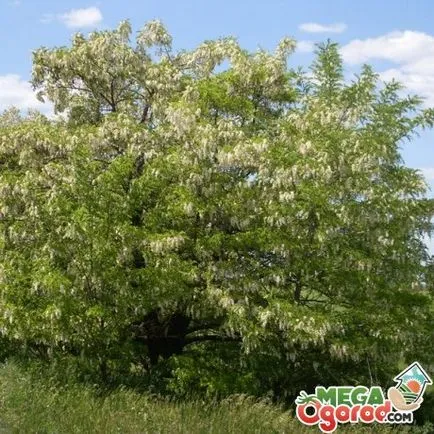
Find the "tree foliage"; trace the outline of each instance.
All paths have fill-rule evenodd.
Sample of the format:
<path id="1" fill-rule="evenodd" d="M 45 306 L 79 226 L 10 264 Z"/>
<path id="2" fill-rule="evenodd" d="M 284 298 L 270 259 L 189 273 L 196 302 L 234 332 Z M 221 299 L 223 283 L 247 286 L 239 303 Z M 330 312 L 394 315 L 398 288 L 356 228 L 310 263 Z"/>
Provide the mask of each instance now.
<path id="1" fill-rule="evenodd" d="M 170 389 L 180 391 L 195 387 L 218 392 L 234 390 L 290 394 L 310 382 L 352 382 L 383 375 L 403 360 L 433 361 L 433 309 L 430 259 L 422 237 L 431 231 L 433 203 L 425 197 L 426 185 L 419 171 L 406 167 L 398 150 L 403 141 L 434 122 L 433 110 L 422 109 L 419 97 L 403 97 L 398 82 L 383 83 L 368 65 L 350 82 L 345 81 L 338 46 L 330 42 L 318 46 L 311 71 L 288 69 L 287 60 L 296 44 L 284 38 L 273 52 L 243 50 L 234 38 L 207 41 L 192 51 L 174 52 L 171 37 L 159 21 L 146 24 L 132 43 L 130 23 L 122 22 L 116 30 L 74 36 L 71 46 L 35 50 L 32 81 L 42 100 L 50 100 L 65 119 L 52 120 L 10 112 L 0 119 L 0 192 L 1 218 L 0 323 L 3 336 L 46 358 L 65 353 L 86 359 L 106 377 L 118 366 L 142 366 L 152 373 L 171 371 Z M 228 379 L 228 368 L 239 374 Z"/>

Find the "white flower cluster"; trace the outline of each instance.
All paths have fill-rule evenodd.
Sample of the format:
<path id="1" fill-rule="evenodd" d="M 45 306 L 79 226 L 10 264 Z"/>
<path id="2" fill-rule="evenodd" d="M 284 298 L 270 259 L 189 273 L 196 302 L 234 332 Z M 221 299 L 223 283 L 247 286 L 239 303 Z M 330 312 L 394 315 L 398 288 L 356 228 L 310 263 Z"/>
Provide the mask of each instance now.
<path id="1" fill-rule="evenodd" d="M 160 254 L 178 250 L 185 242 L 185 238 L 179 234 L 175 236 L 170 236 L 149 241 L 144 243 L 153 253 Z"/>

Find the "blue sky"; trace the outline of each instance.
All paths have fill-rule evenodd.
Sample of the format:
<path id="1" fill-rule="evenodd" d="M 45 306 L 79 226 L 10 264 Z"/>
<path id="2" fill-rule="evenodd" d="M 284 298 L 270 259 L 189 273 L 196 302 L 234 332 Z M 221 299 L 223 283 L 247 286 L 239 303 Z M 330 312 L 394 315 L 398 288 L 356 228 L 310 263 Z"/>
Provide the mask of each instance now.
<path id="1" fill-rule="evenodd" d="M 115 27 L 120 20 L 129 18 L 137 31 L 147 20 L 158 18 L 164 22 L 173 36 L 175 48 L 192 48 L 203 40 L 229 35 L 238 37 L 242 45 L 252 50 L 259 46 L 272 49 L 282 36 L 291 36 L 300 42 L 300 49 L 289 62 L 295 65 L 308 65 L 312 57 L 311 48 L 313 42 L 323 41 L 329 38 L 340 43 L 348 74 L 358 71 L 363 62 L 370 63 L 386 80 L 394 76 L 406 84 L 410 92 L 415 92 L 427 98 L 426 104 L 434 106 L 434 31 L 432 18 L 434 14 L 434 2 L 430 0 L 325 0 L 306 0 L 302 1 L 276 0 L 257 1 L 253 0 L 186 0 L 180 1 L 158 0 L 109 0 L 92 2 L 86 1 L 0 0 L 0 48 L 2 55 L 0 66 L 0 110 L 12 104 L 24 109 L 33 106 L 37 106 L 28 83 L 31 67 L 31 50 L 41 46 L 67 45 L 73 32 Z M 409 166 L 422 169 L 434 191 L 434 132 L 423 132 L 417 140 L 403 146 L 402 150 L 405 161 Z"/>

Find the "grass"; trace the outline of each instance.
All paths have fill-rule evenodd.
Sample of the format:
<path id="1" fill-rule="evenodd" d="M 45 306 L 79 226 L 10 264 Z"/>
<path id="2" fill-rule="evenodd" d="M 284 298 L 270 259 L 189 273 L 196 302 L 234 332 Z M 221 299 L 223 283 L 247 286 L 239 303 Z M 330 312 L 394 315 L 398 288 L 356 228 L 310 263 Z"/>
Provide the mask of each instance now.
<path id="1" fill-rule="evenodd" d="M 289 433 L 320 433 L 319 428 L 305 428 L 280 407 L 263 400 L 259 400 L 245 396 L 236 396 L 217 402 L 192 401 L 176 402 L 138 393 L 127 389 L 122 389 L 103 395 L 95 388 L 78 384 L 65 386 L 54 385 L 51 381 L 38 378 L 11 362 L 0 366 L 0 433 L 97 433 L 105 434 L 118 433 L 218 434 Z M 355 427 L 343 426 L 338 428 L 339 432 L 370 433 L 416 433 L 415 427 L 394 428 L 379 426 L 372 427 L 364 426 Z M 430 433 L 429 428 L 418 432 Z"/>

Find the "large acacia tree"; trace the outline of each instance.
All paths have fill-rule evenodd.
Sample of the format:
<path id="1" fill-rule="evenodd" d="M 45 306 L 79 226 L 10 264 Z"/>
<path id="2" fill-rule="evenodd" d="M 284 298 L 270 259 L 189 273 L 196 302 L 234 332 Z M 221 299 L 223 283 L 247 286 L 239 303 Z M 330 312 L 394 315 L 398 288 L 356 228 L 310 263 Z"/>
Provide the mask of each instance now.
<path id="1" fill-rule="evenodd" d="M 287 68 L 287 59 L 296 46 L 292 40 L 283 39 L 274 51 L 247 52 L 232 38 L 205 42 L 193 51 L 174 52 L 170 36 L 159 21 L 146 24 L 132 44 L 130 23 L 124 21 L 116 30 L 74 36 L 71 46 L 35 50 L 32 82 L 41 99 L 50 101 L 63 118 L 51 121 L 36 115 L 22 119 L 17 112 L 7 112 L 0 121 L 0 188 L 1 222 L 0 321 L 2 336 L 46 357 L 65 353 L 83 357 L 99 366 L 102 376 L 108 376 L 118 361 L 141 363 L 149 370 L 169 358 L 173 374 L 190 384 L 209 362 L 214 376 L 226 376 L 229 363 L 247 382 L 256 382 L 260 390 L 272 389 L 285 393 L 318 381 L 356 381 L 382 372 L 416 356 L 432 362 L 433 310 L 428 253 L 422 237 L 431 230 L 432 202 L 425 197 L 426 185 L 419 172 L 404 165 L 398 149 L 401 143 L 434 122 L 434 111 L 422 109 L 419 97 L 403 97 L 397 82 L 381 83 L 368 65 L 350 82 L 345 82 L 338 47 L 330 42 L 317 47 L 315 60 L 309 72 Z"/>

